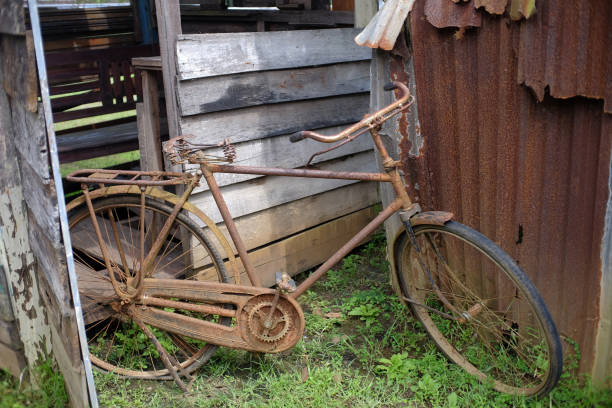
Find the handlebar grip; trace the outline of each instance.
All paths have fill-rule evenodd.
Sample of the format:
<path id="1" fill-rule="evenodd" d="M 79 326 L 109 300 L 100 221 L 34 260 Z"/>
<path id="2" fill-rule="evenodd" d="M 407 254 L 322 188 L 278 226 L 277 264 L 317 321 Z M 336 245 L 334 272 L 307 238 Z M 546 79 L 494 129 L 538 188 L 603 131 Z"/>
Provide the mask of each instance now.
<path id="1" fill-rule="evenodd" d="M 389 91 L 397 89 L 397 85 L 393 82 L 388 82 L 390 83 L 385 84 L 383 88 L 385 91 Z"/>
<path id="2" fill-rule="evenodd" d="M 290 135 L 290 142 L 295 143 L 300 141 L 304 139 L 303 131 L 299 131 Z"/>

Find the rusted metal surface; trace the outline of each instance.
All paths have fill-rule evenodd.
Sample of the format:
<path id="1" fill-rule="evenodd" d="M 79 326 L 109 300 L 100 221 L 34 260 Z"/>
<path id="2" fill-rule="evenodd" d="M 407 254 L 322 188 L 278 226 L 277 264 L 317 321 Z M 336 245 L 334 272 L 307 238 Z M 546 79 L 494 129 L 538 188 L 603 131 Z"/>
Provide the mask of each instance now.
<path id="1" fill-rule="evenodd" d="M 537 17 L 517 23 L 483 13 L 481 28 L 467 31 L 461 40 L 454 39 L 452 31 L 435 29 L 425 18 L 424 3 L 418 1 L 410 17 L 420 123 L 424 143 L 416 150 L 405 137 L 401 144 L 403 167 L 414 197 L 418 197 L 424 207 L 455 212 L 458 220 L 478 230 L 495 241 L 517 261 L 540 290 L 562 334 L 578 342 L 582 353 L 580 371 L 590 371 L 593 364 L 595 332 L 598 323 L 601 271 L 601 244 L 607 200 L 612 128 L 612 115 L 604 114 L 604 101 L 591 99 L 558 100 L 542 94 L 543 100 L 539 103 L 528 88 L 517 83 L 521 68 L 533 63 L 528 72 L 548 73 L 553 96 L 560 95 L 559 84 L 571 95 L 610 77 L 609 51 L 597 51 L 610 44 L 610 32 L 599 28 L 601 19 L 609 20 L 612 5 L 594 1 L 582 7 L 552 1 L 538 3 Z M 409 60 L 393 54 L 390 66 L 392 79 L 400 79 L 410 73 Z M 585 65 L 576 76 L 572 73 L 580 63 Z M 577 35 L 570 41 L 566 38 L 570 35 Z M 400 132 L 406 131 L 400 121 Z"/>
<path id="2" fill-rule="evenodd" d="M 229 234 L 235 246 L 239 256 L 251 283 L 254 286 L 261 286 L 261 282 L 258 276 L 256 275 L 254 267 L 248 256 L 246 248 L 238 232 L 233 219 L 230 213 L 226 202 L 221 193 L 221 192 L 212 172 L 204 165 L 201 166 L 205 178 L 220 213 L 223 219 Z"/>
<path id="3" fill-rule="evenodd" d="M 410 224 L 413 226 L 429 224 L 438 225 L 442 226 L 443 225 L 454 217 L 453 213 L 442 211 L 428 211 L 426 212 L 422 212 L 416 215 L 410 219 Z"/>
<path id="4" fill-rule="evenodd" d="M 476 10 L 472 1 L 460 4 L 455 4 L 447 0 L 425 0 L 424 12 L 428 22 L 438 28 L 459 27 L 459 28 L 472 27 L 480 27 L 482 19 L 481 13 Z"/>
<path id="5" fill-rule="evenodd" d="M 604 108 L 607 113 L 612 113 L 612 34 L 609 23 L 612 18 L 612 7 L 608 0 L 593 0 L 585 2 L 563 2 L 558 0 L 538 2 L 538 11 L 528 24 L 521 24 L 518 60 L 518 81 L 530 87 L 541 102 L 545 96 L 547 88 L 551 96 L 564 99 L 579 96 L 604 100 Z"/>
<path id="6" fill-rule="evenodd" d="M 102 169 L 84 169 L 70 173 L 66 178 L 68 181 L 89 184 L 102 184 L 148 186 L 161 186 L 186 184 L 193 180 L 194 176 L 188 173 L 184 173 L 153 171 L 110 170 Z"/>
<path id="7" fill-rule="evenodd" d="M 212 164 L 208 166 L 212 172 L 219 173 L 251 174 L 275 176 L 314 178 L 357 180 L 367 181 L 390 182 L 391 180 L 387 174 L 383 173 L 346 172 L 340 172 L 309 169 L 295 169 L 275 168 L 248 166 L 222 165 Z"/>

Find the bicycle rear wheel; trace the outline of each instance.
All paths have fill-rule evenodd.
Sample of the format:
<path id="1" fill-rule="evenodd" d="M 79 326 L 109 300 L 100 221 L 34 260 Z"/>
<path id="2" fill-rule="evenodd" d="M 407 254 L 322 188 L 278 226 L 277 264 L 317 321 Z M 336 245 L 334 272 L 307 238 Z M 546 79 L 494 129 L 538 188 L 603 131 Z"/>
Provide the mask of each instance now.
<path id="1" fill-rule="evenodd" d="M 135 322 L 125 313 L 120 310 L 120 299 L 113 289 L 93 226 L 91 216 L 85 205 L 70 212 L 69 222 L 78 283 L 92 364 L 103 370 L 124 376 L 143 379 L 172 379 L 153 343 Z M 122 287 L 134 276 L 160 230 L 172 212 L 172 207 L 156 199 L 146 197 L 143 216 L 140 195 L 131 194 L 97 199 L 92 203 L 102 236 L 110 257 L 114 275 Z M 229 282 L 223 261 L 214 246 L 196 223 L 189 218 L 185 211 L 181 211 L 173 223 L 167 237 L 154 262 L 152 278 L 198 280 Z M 148 327 L 171 357 L 182 367 L 182 372 L 191 373 L 207 361 L 216 350 L 217 346 L 149 326 Z M 215 316 L 194 312 L 184 312 L 190 316 L 230 325 L 231 318 Z"/>
<path id="2" fill-rule="evenodd" d="M 526 275 L 510 257 L 494 243 L 478 232 L 462 224 L 451 221 L 443 225 L 417 225 L 414 230 L 422 264 L 409 237 L 405 234 L 398 243 L 395 260 L 399 283 L 414 312 L 438 347 L 449 359 L 498 391 L 516 395 L 541 396 L 549 392 L 557 383 L 562 369 L 562 353 L 560 340 L 554 323 L 541 297 Z"/>

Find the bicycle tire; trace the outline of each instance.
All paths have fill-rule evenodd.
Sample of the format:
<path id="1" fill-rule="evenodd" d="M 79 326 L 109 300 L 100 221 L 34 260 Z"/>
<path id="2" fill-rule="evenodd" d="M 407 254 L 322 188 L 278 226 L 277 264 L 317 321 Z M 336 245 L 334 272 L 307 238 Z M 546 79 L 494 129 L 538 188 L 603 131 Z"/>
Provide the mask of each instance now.
<path id="1" fill-rule="evenodd" d="M 96 249 L 99 245 L 95 236 L 88 208 L 82 205 L 69 212 L 69 220 L 76 271 L 90 349 L 91 362 L 99 369 L 126 377 L 144 379 L 173 379 L 159 357 L 159 353 L 150 346 L 142 348 L 137 342 L 150 342 L 139 327 L 125 315 L 111 310 L 109 305 L 120 300 L 113 290 L 100 254 Z M 140 226 L 145 225 L 145 243 L 150 244 L 155 233 L 154 224 L 163 225 L 164 220 L 172 211 L 172 205 L 150 197 L 145 198 L 145 224 L 140 224 L 141 195 L 129 194 L 96 199 L 92 202 L 104 240 L 111 254 L 113 266 L 128 270 L 137 268 L 139 260 L 135 254 L 138 249 Z M 168 238 L 159 253 L 152 276 L 157 277 L 183 279 L 201 279 L 195 268 L 196 263 L 209 266 L 205 279 L 228 283 L 229 281 L 223 260 L 218 251 L 201 229 L 189 216 L 185 210 L 181 210 L 175 220 Z M 182 367 L 182 372 L 191 373 L 207 362 L 216 350 L 216 346 L 152 328 L 160 342 Z M 217 318 L 219 323 L 229 326 L 232 318 Z M 124 254 L 119 251 L 115 236 L 119 237 Z M 111 219 L 117 225 L 118 235 L 114 235 Z M 129 359 L 121 359 L 126 350 L 130 351 Z M 183 249 L 184 242 L 189 242 L 189 253 Z M 133 263 L 131 268 L 125 267 L 124 262 Z M 192 259 L 196 253 L 202 255 L 196 260 Z M 190 265 L 185 262 L 189 254 Z M 139 227 L 135 233 L 133 226 Z"/>
<path id="2" fill-rule="evenodd" d="M 548 393 L 558 382 L 562 369 L 562 350 L 560 338 L 550 313 L 540 295 L 527 276 L 506 252 L 480 233 L 460 223 L 450 221 L 443 225 L 418 225 L 413 229 L 421 254 L 421 261 L 429 268 L 429 276 L 418 259 L 417 252 L 407 234 L 398 239 L 395 254 L 396 271 L 401 289 L 408 299 L 412 310 L 432 339 L 447 358 L 498 391 L 510 394 L 540 397 Z M 447 305 L 437 293 L 444 297 Z"/>

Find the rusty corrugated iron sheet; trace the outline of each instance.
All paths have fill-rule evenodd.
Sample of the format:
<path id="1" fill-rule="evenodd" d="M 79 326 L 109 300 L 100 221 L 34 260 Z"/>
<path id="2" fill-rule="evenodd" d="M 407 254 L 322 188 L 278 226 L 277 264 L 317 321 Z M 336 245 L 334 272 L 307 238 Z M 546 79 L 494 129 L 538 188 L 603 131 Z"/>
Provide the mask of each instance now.
<path id="1" fill-rule="evenodd" d="M 612 115 L 605 114 L 602 100 L 577 97 L 567 101 L 545 95 L 539 103 L 530 89 L 518 83 L 520 49 L 525 44 L 527 32 L 536 33 L 529 39 L 531 46 L 543 51 L 562 34 L 563 28 L 549 25 L 546 37 L 542 38 L 529 26 L 558 21 L 547 16 L 548 7 L 538 1 L 538 17 L 517 22 L 483 13 L 481 28 L 466 31 L 460 41 L 454 38 L 452 30 L 438 30 L 425 19 L 424 2 L 417 2 L 411 16 L 411 32 L 420 126 L 424 141 L 416 154 L 406 137 L 401 146 L 405 173 L 414 188 L 412 192 L 426 207 L 454 212 L 459 220 L 479 230 L 493 239 L 518 261 L 542 293 L 562 333 L 579 343 L 582 354 L 580 371 L 590 371 L 593 361 L 595 334 L 598 321 L 601 271 L 601 244 L 608 193 L 608 180 L 612 142 Z M 393 54 L 390 68 L 393 79 L 407 80 L 408 58 Z M 592 64 L 585 73 L 584 82 L 593 81 L 599 71 Z M 406 54 L 406 46 L 399 40 L 395 51 Z M 590 38 L 583 46 L 606 40 Z M 407 123 L 400 122 L 400 129 L 405 136 Z M 555 66 L 560 69 L 563 62 L 554 60 Z M 600 30 L 591 35 L 605 35 Z"/>
<path id="2" fill-rule="evenodd" d="M 612 11 L 609 0 L 593 0 L 582 2 L 567 2 L 559 0 L 549 0 L 538 3 L 538 12 L 529 23 L 522 24 L 520 29 L 518 81 L 532 88 L 540 101 L 544 98 L 547 87 L 551 96 L 558 98 L 568 98 L 579 96 L 604 100 L 604 110 L 612 114 L 612 30 L 610 26 Z"/>
<path id="3" fill-rule="evenodd" d="M 456 4 L 448 0 L 425 0 L 424 13 L 427 20 L 433 25 L 438 28 L 458 27 L 462 28 L 467 27 L 479 27 L 481 24 L 481 13 L 476 11 L 472 0 L 464 3 Z"/>

